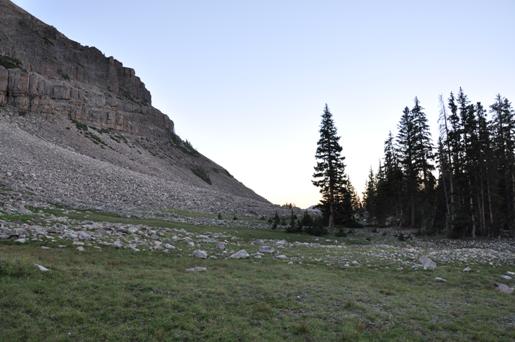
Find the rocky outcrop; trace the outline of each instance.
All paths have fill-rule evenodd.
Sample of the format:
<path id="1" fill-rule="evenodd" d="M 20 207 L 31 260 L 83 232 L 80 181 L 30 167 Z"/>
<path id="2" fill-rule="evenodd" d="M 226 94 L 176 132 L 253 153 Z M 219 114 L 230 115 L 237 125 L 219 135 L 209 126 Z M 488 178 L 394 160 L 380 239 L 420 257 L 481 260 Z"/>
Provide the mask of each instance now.
<path id="1" fill-rule="evenodd" d="M 71 40 L 7 0 L 0 0 L 0 132 L 0 160 L 5 159 L 8 163 L 0 163 L 0 179 L 7 173 L 6 184 L 13 188 L 32 191 L 52 201 L 72 206 L 127 208 L 143 207 L 150 208 L 204 208 L 208 211 L 216 210 L 257 213 L 275 210 L 270 203 L 239 182 L 227 171 L 201 154 L 174 133 L 174 124 L 168 117 L 152 106 L 150 93 L 134 71 L 112 57 L 107 57 L 94 47 L 83 46 Z"/>
<path id="2" fill-rule="evenodd" d="M 143 136 L 159 137 L 163 139 L 169 139 L 173 133 L 173 122 L 165 115 L 151 106 L 151 95 L 133 69 L 127 68 L 114 58 L 105 56 L 96 48 L 86 47 L 68 39 L 54 28 L 43 23 L 7 0 L 0 0 L 0 105 L 12 105 L 22 113 L 26 112 L 67 116 L 72 119 L 88 125 Z"/>

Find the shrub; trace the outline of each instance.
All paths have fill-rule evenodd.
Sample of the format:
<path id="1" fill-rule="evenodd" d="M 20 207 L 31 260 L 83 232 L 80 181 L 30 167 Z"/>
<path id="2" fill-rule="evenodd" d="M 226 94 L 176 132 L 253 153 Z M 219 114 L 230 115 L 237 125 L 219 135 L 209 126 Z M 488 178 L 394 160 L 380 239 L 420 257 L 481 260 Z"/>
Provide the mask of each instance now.
<path id="1" fill-rule="evenodd" d="M 19 68 L 21 68 L 22 64 L 20 61 L 14 58 L 6 56 L 0 55 L 0 65 L 1 65 L 8 69 Z"/>
<path id="2" fill-rule="evenodd" d="M 210 185 L 212 184 L 211 180 L 207 172 L 202 168 L 198 166 L 191 168 L 191 170 L 194 174 L 205 182 Z"/>

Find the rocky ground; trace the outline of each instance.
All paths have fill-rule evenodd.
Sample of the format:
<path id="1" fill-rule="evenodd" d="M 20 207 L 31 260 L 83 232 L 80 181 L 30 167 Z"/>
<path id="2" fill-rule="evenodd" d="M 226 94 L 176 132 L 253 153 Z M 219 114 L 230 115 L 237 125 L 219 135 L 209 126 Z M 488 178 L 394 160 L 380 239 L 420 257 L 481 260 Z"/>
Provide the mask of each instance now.
<path id="1" fill-rule="evenodd" d="M 400 269 L 409 269 L 414 271 L 432 269 L 444 264 L 461 264 L 465 271 L 473 271 L 476 264 L 496 266 L 515 264 L 515 242 L 511 240 L 453 240 L 433 238 L 420 238 L 404 232 L 404 242 L 397 239 L 398 232 L 392 229 L 350 229 L 346 238 L 315 237 L 272 231 L 266 219 L 249 216 L 235 217 L 224 213 L 225 217 L 196 211 L 172 210 L 148 213 L 142 216 L 116 214 L 59 208 L 3 188 L 0 194 L 0 240 L 19 244 L 34 243 L 40 244 L 42 249 L 57 248 L 74 248 L 78 253 L 109 248 L 129 249 L 135 253 L 146 251 L 206 259 L 274 259 L 290 264 L 320 264 L 339 268 L 382 267 Z M 500 274 L 498 281 L 505 284 L 508 292 L 512 292 L 513 274 Z M 52 268 L 51 264 L 42 266 Z M 196 271 L 205 269 L 191 269 Z"/>
<path id="2" fill-rule="evenodd" d="M 233 179 L 231 185 L 224 183 L 227 177 L 214 178 L 217 173 L 213 171 L 211 176 L 212 186 L 207 184 L 179 162 L 151 154 L 156 151 L 127 135 L 123 139 L 113 140 L 112 133 L 85 128 L 81 131 L 68 119 L 61 120 L 57 118 L 49 120 L 32 116 L 21 117 L 3 108 L 0 113 L 0 182 L 17 191 L 34 194 L 43 201 L 79 208 L 93 208 L 99 210 L 122 213 L 138 211 L 150 211 L 174 208 L 198 210 L 215 214 L 219 212 L 259 216 L 264 214 L 269 215 L 279 209 L 257 195 L 246 197 L 248 190 L 242 191 L 242 196 L 236 195 L 243 186 Z M 96 143 L 101 140 L 104 145 Z M 93 142 L 91 136 L 95 137 Z"/>

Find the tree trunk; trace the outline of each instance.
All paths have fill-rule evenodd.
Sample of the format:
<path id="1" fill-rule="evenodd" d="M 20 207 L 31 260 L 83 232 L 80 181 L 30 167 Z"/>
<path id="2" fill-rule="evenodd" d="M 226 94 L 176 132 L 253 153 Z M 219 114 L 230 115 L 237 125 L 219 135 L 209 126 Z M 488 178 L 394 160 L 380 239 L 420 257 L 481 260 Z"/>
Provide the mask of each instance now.
<path id="1" fill-rule="evenodd" d="M 443 176 L 442 175 L 444 194 L 445 204 L 446 208 L 445 225 L 445 230 L 448 234 L 449 230 L 450 212 L 449 193 L 447 186 L 446 177 L 445 172 Z"/>
<path id="2" fill-rule="evenodd" d="M 473 198 L 473 194 L 472 183 L 469 175 L 468 179 L 469 195 L 469 203 L 472 226 L 472 229 L 471 234 L 473 239 L 477 238 L 476 237 L 476 228 L 477 230 L 476 224 L 475 211 Z"/>
<path id="3" fill-rule="evenodd" d="M 330 233 L 332 233 L 334 230 L 334 205 L 333 200 L 330 204 L 329 213 L 329 217 L 328 228 Z"/>
<path id="4" fill-rule="evenodd" d="M 490 178 L 488 174 L 487 179 L 487 197 L 488 201 L 489 221 L 489 236 L 494 225 L 493 220 L 492 198 L 491 193 L 491 189 Z"/>

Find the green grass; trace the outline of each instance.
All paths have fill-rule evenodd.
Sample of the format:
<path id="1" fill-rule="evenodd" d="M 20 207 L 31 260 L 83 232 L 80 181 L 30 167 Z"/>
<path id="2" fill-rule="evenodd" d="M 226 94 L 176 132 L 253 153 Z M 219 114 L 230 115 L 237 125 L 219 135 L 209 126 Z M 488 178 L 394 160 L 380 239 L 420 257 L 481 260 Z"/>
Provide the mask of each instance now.
<path id="1" fill-rule="evenodd" d="M 216 214 L 210 213 L 197 211 L 182 209 L 175 208 L 171 208 L 165 211 L 170 212 L 179 216 L 182 216 L 196 218 L 206 218 L 215 219 L 219 216 Z"/>
<path id="2" fill-rule="evenodd" d="M 187 223 L 170 221 L 162 219 L 129 217 L 124 217 L 113 213 L 101 212 L 86 210 L 69 210 L 60 208 L 46 209 L 29 208 L 38 214 L 50 214 L 61 217 L 67 217 L 74 220 L 85 221 L 108 222 L 112 223 L 135 224 L 147 225 L 153 227 L 186 229 L 186 230 L 197 233 L 211 232 L 226 233 L 230 234 L 246 241 L 251 241 L 257 239 L 283 239 L 289 241 L 314 242 L 317 241 L 315 237 L 305 234 L 291 233 L 286 233 L 282 230 L 275 230 L 253 229 L 246 227 L 195 225 Z M 210 215 L 204 213 L 187 211 L 172 209 L 176 213 L 180 213 L 181 216 L 189 216 L 195 213 L 195 215 Z M 362 244 L 360 239 L 355 240 Z"/>
<path id="3" fill-rule="evenodd" d="M 34 218 L 34 216 L 33 215 L 15 214 L 10 214 L 4 213 L 0 211 L 0 220 L 12 222 L 19 222 L 24 223 L 33 222 Z"/>
<path id="4" fill-rule="evenodd" d="M 192 341 L 349 341 L 386 340 L 419 341 L 435 340 L 448 341 L 509 341 L 515 338 L 514 321 L 515 303 L 510 296 L 496 293 L 492 281 L 508 267 L 475 266 L 473 273 L 463 273 L 460 266 L 442 266 L 435 272 L 396 271 L 391 269 L 371 268 L 340 269 L 321 265 L 293 265 L 271 260 L 202 260 L 150 252 L 131 253 L 125 250 L 104 249 L 100 250 L 89 249 L 81 254 L 72 248 L 42 250 L 37 244 L 19 245 L 0 243 L 0 341 L 31 340 L 63 341 L 68 340 L 94 341 L 103 340 L 163 341 L 167 340 Z M 189 273 L 184 270 L 192 266 L 208 266 L 208 272 Z M 50 267 L 51 272 L 41 273 L 34 266 L 34 262 Z M 435 276 L 445 277 L 449 282 L 442 284 L 433 282 Z"/>

